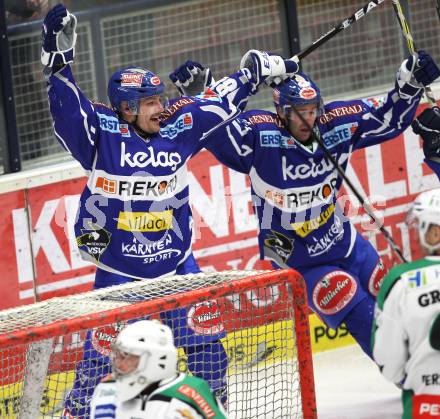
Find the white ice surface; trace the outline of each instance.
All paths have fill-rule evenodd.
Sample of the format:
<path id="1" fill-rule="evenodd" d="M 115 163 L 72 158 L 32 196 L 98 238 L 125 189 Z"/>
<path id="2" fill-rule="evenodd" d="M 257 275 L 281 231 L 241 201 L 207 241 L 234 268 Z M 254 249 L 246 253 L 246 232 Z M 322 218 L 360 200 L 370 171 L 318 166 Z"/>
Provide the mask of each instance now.
<path id="1" fill-rule="evenodd" d="M 400 419 L 402 414 L 400 398 L 401 391 L 382 377 L 377 367 L 362 351 L 357 345 L 350 346 L 320 353 L 314 356 L 314 370 L 318 415 L 318 419 Z"/>

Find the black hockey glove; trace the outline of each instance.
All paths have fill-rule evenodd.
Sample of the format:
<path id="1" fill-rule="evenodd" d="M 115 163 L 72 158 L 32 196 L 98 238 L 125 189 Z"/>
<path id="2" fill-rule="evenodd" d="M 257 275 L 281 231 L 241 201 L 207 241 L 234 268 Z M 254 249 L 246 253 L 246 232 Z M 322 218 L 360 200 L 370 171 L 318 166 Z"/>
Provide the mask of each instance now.
<path id="1" fill-rule="evenodd" d="M 413 74 L 416 81 L 424 86 L 428 86 L 437 79 L 440 75 L 440 70 L 439 68 L 433 59 L 429 54 L 422 50 L 418 51 L 418 56 L 415 68 Z"/>
<path id="2" fill-rule="evenodd" d="M 426 159 L 436 160 L 440 159 L 440 109 L 437 107 L 425 109 L 411 124 L 414 132 L 422 137 L 423 141 L 423 150 Z"/>
<path id="3" fill-rule="evenodd" d="M 76 38 L 77 37 L 76 30 L 77 20 L 75 16 L 68 12 L 64 5 L 58 4 L 49 11 L 44 19 L 42 31 L 42 42 L 41 61 L 43 65 L 50 68 L 54 68 L 62 66 L 72 62 L 74 57 Z"/>
<path id="4" fill-rule="evenodd" d="M 188 60 L 172 72 L 169 77 L 180 93 L 182 95 L 191 96 L 195 96 L 204 92 L 208 88 L 212 86 L 215 82 L 210 69 L 205 67 L 196 61 Z"/>
<path id="5" fill-rule="evenodd" d="M 396 88 L 399 92 L 399 96 L 404 100 L 410 101 L 416 96 L 421 94 L 423 86 L 427 86 L 440 76 L 440 70 L 430 55 L 421 50 L 417 53 L 410 55 L 401 65 L 397 74 L 396 81 Z"/>

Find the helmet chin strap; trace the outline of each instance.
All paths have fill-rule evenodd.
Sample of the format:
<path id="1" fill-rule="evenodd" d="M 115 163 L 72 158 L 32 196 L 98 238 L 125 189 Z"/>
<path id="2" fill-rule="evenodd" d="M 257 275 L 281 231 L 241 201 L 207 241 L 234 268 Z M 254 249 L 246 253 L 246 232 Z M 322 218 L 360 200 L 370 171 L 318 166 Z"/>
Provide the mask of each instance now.
<path id="1" fill-rule="evenodd" d="M 136 115 L 132 115 L 136 118 L 131 122 L 128 124 L 132 125 L 138 135 L 142 137 L 143 139 L 147 139 L 151 134 L 144 131 L 138 124 L 138 114 L 134 114 Z"/>

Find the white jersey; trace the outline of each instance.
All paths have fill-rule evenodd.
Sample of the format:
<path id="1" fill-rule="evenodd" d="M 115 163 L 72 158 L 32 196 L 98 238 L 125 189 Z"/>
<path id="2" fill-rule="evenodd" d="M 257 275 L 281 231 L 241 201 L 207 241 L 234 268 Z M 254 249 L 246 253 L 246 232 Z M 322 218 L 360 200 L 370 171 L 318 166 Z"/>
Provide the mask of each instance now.
<path id="1" fill-rule="evenodd" d="M 432 344 L 434 320 L 440 315 L 440 256 L 432 256 L 418 261 L 398 266 L 392 269 L 383 282 L 377 301 L 375 320 L 373 331 L 373 357 L 381 369 L 383 375 L 389 380 L 397 384 L 403 384 L 403 389 L 412 390 L 415 394 L 440 395 L 440 351 L 433 348 Z"/>
<path id="2" fill-rule="evenodd" d="M 150 393 L 142 392 L 135 398 L 122 402 L 117 398 L 117 383 L 112 379 L 103 381 L 95 389 L 90 405 L 90 419 L 203 419 L 208 418 L 225 419 L 226 415 L 221 404 L 212 394 L 207 383 L 195 377 L 189 377 L 182 373 L 176 377 L 161 381 L 156 389 Z"/>

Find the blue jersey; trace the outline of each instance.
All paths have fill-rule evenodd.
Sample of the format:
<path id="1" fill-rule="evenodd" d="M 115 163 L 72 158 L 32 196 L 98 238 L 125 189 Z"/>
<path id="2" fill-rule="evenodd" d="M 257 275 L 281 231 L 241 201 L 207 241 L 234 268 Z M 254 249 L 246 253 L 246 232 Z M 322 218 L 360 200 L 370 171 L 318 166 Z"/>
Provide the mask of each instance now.
<path id="1" fill-rule="evenodd" d="M 437 176 L 439 179 L 440 181 L 440 162 L 428 159 L 424 159 L 425 162 Z"/>
<path id="2" fill-rule="evenodd" d="M 182 264 L 191 252 L 192 227 L 190 206 L 188 202 L 188 160 L 212 139 L 212 133 L 223 128 L 239 112 L 228 98 L 233 96 L 236 101 L 245 101 L 254 88 L 241 71 L 223 81 L 228 87 L 223 96 L 212 93 L 195 97 L 183 97 L 172 101 L 162 115 L 160 132 L 145 139 L 138 135 L 133 126 L 118 117 L 114 111 L 105 105 L 91 102 L 86 98 L 74 81 L 69 65 L 60 71 L 50 76 L 48 93 L 55 133 L 59 141 L 80 163 L 89 173 L 88 182 L 81 196 L 75 231 L 77 243 L 83 257 L 110 272 L 134 278 L 154 278 L 175 273 L 177 265 Z"/>
<path id="3" fill-rule="evenodd" d="M 315 141 L 310 148 L 303 145 L 293 137 L 276 114 L 265 111 L 255 110 L 244 113 L 227 128 L 228 134 L 225 141 L 213 143 L 207 147 L 222 163 L 250 176 L 254 205 L 259 221 L 259 244 L 261 257 L 271 260 L 283 267 L 305 268 L 329 264 L 349 256 L 356 239 L 356 232 L 353 226 L 346 218 L 336 199 L 342 180 L 334 166 Z M 327 149 L 345 171 L 351 153 L 355 150 L 386 141 L 399 135 L 410 125 L 420 99 L 420 95 L 408 100 L 401 99 L 394 88 L 381 103 L 372 103 L 366 100 L 336 101 L 326 105 L 314 128 L 315 134 L 319 136 Z"/>

